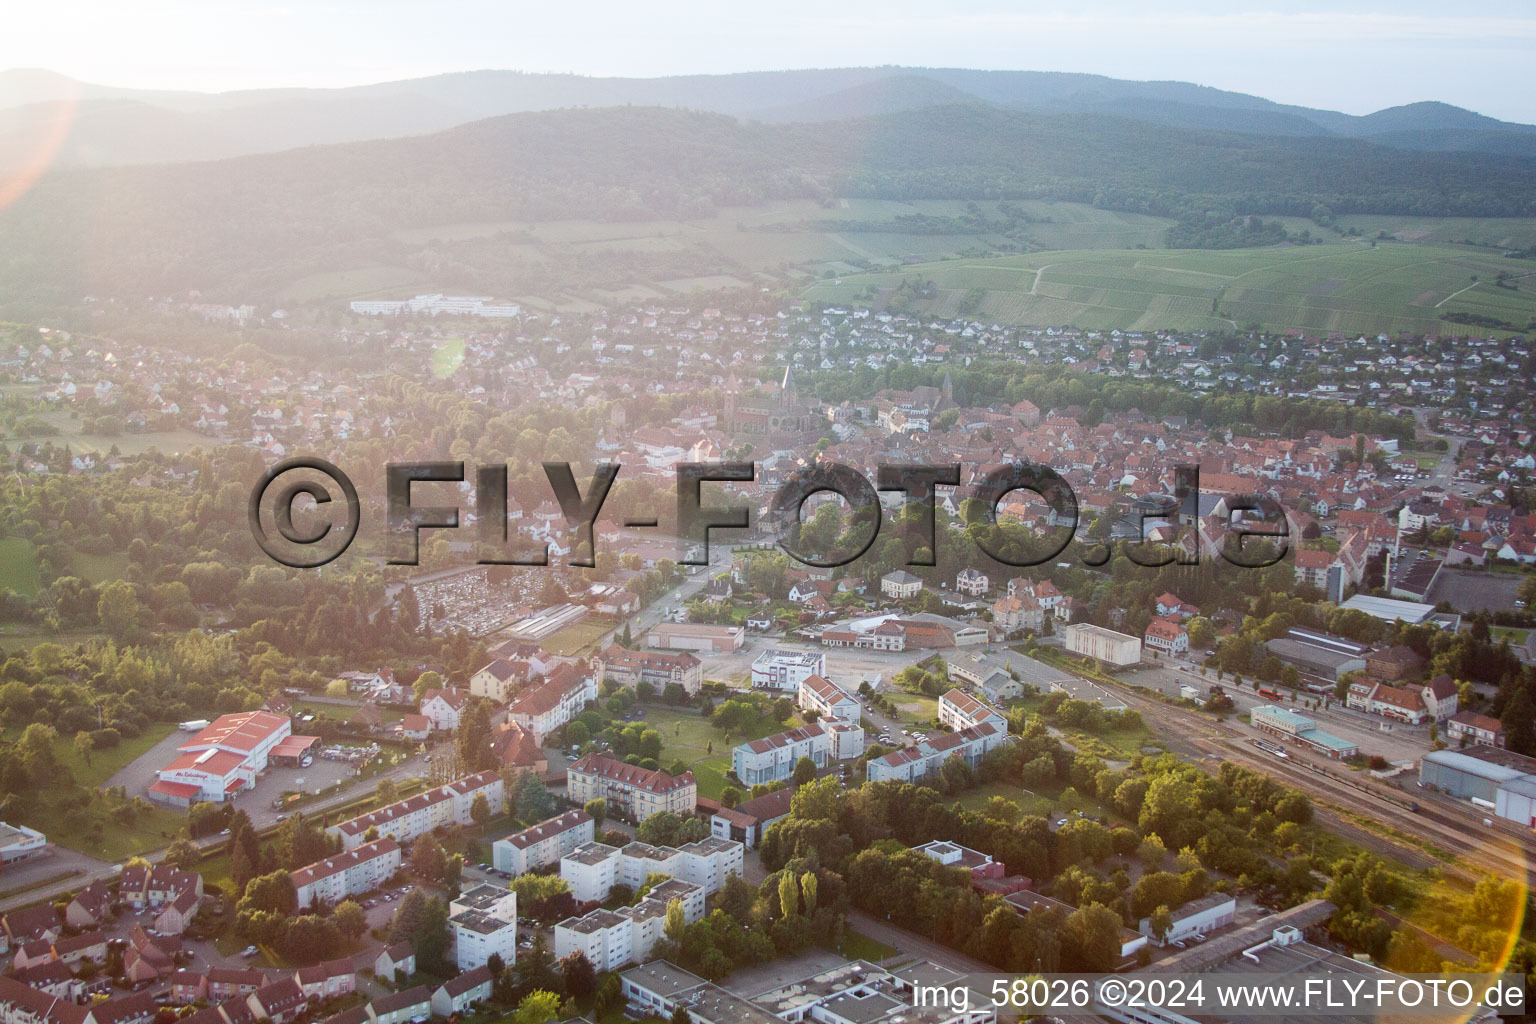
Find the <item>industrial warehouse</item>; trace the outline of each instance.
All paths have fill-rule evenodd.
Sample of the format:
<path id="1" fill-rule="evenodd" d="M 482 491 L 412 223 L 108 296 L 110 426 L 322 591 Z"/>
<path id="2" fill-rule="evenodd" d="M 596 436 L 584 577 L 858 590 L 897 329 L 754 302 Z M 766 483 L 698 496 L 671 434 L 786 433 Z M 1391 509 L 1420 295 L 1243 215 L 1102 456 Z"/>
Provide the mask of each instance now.
<path id="1" fill-rule="evenodd" d="M 1474 745 L 1459 751 L 1446 750 L 1434 751 L 1424 755 L 1420 762 L 1419 786 L 1466 800 L 1498 817 L 1529 827 L 1536 827 L 1536 759 L 1500 748 L 1484 745 Z"/>

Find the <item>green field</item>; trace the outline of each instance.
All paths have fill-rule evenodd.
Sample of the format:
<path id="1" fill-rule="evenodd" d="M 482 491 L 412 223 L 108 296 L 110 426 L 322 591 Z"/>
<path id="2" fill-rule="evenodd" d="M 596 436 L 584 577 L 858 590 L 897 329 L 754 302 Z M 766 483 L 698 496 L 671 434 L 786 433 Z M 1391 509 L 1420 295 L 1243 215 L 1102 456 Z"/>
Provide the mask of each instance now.
<path id="1" fill-rule="evenodd" d="M 53 843 L 107 861 L 116 861 L 167 846 L 185 822 L 184 814 L 156 807 L 125 820 L 114 819 L 98 800 L 88 807 L 63 809 L 47 801 L 39 801 L 28 810 L 23 823 L 43 831 Z M 92 753 L 89 762 L 74 748 L 73 737 L 60 736 L 55 743 L 55 755 L 60 765 L 70 771 L 78 784 L 93 789 L 103 785 L 112 775 L 170 734 L 176 727 L 167 723 L 156 723 L 139 736 L 124 739 L 117 747 Z M 14 740 L 21 730 L 7 730 L 6 738 Z"/>
<path id="2" fill-rule="evenodd" d="M 731 769 L 731 748 L 742 742 L 763 737 L 800 724 L 798 717 L 785 724 L 774 723 L 764 717 L 745 733 L 727 735 L 694 713 L 648 707 L 644 722 L 661 734 L 663 744 L 661 762 L 664 767 L 675 760 L 681 760 L 689 765 L 695 776 L 700 797 L 717 798 L 725 785 L 725 772 Z"/>
<path id="3" fill-rule="evenodd" d="M 582 621 L 563 628 L 541 641 L 546 650 L 558 656 L 575 656 L 583 652 L 614 627 L 613 621 Z"/>
<path id="4" fill-rule="evenodd" d="M 1041 252 L 1022 256 L 964 259 L 912 265 L 890 272 L 862 274 L 809 286 L 802 297 L 828 303 L 872 302 L 882 307 L 905 278 L 934 282 L 935 295 L 913 303 L 914 311 L 941 316 L 956 316 L 967 293 L 979 290 L 976 318 L 1042 326 L 1070 324 L 1089 329 L 1218 329 L 1255 323 L 1272 330 L 1445 333 L 1478 330 L 1443 321 L 1443 313 L 1466 313 L 1497 318 L 1523 331 L 1536 317 L 1536 267 L 1462 247 L 1346 242 L 1325 245 L 1218 251 L 1184 250 L 1092 250 Z M 1492 281 L 1501 270 L 1523 277 L 1519 290 L 1496 287 Z"/>
<path id="5" fill-rule="evenodd" d="M 123 578 L 127 572 L 129 561 L 125 551 L 116 551 L 101 555 L 89 554 L 76 551 L 71 554 L 71 563 L 76 575 L 93 584 L 99 584 Z"/>
<path id="6" fill-rule="evenodd" d="M 30 540 L 18 537 L 7 537 L 0 540 L 0 590 L 10 590 L 27 597 L 35 597 L 41 585 L 34 546 Z"/>

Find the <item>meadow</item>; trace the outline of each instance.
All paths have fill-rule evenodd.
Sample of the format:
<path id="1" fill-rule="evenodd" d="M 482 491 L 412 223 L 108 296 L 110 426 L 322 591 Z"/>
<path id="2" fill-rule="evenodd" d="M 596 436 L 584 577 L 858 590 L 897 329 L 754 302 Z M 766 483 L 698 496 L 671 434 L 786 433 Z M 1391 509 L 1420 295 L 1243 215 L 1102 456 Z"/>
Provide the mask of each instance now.
<path id="1" fill-rule="evenodd" d="M 1496 318 L 1522 332 L 1536 317 L 1536 270 L 1526 263 L 1455 246 L 1351 241 L 1310 246 L 1214 251 L 1188 250 L 1086 250 L 1042 252 L 1019 256 L 959 259 L 906 266 L 894 271 L 861 274 L 808 286 L 801 295 L 806 300 L 833 303 L 870 302 L 883 307 L 905 279 L 933 283 L 933 295 L 913 301 L 913 310 L 939 316 L 957 316 L 963 299 L 975 302 L 975 318 L 1044 326 L 1070 324 L 1089 329 L 1223 329 L 1257 324 L 1268 330 L 1443 333 L 1470 329 L 1441 319 L 1447 313 Z M 1494 281 L 1501 270 L 1515 276 L 1518 289 L 1499 287 Z"/>
<path id="2" fill-rule="evenodd" d="M 31 541 L 20 537 L 0 537 L 0 590 L 9 590 L 27 597 L 35 597 L 40 587 L 39 572 L 34 545 Z"/>
<path id="3" fill-rule="evenodd" d="M 644 723 L 661 734 L 663 744 L 661 762 L 665 767 L 675 760 L 686 762 L 695 775 L 699 796 L 716 799 L 726 785 L 725 774 L 731 767 L 731 752 L 735 745 L 795 727 L 801 723 L 797 716 L 785 724 L 772 722 L 765 716 L 759 719 L 744 733 L 726 734 L 695 713 L 659 708 L 647 704 Z"/>

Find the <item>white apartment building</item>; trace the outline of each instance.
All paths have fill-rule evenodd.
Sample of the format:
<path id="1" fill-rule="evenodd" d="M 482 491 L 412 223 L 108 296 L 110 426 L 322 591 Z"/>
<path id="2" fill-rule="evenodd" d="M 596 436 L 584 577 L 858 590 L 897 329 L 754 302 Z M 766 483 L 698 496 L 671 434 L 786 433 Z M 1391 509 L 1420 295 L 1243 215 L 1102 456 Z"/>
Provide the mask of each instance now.
<path id="1" fill-rule="evenodd" d="M 731 874 L 742 875 L 745 849 L 742 843 L 711 836 L 680 848 L 681 857 L 680 872 L 676 877 L 700 887 L 704 896 L 710 895 L 720 890 Z"/>
<path id="2" fill-rule="evenodd" d="M 825 767 L 830 757 L 831 735 L 819 722 L 740 744 L 732 750 L 732 768 L 738 778 L 747 786 L 781 781 L 789 778 L 801 757 L 809 757 L 819 769 Z"/>
<path id="3" fill-rule="evenodd" d="M 576 668 L 566 663 L 554 668 L 545 679 L 526 688 L 513 699 L 509 708 L 509 716 L 513 722 L 532 734 L 538 744 L 585 709 L 587 702 L 598 698 L 597 675 Z"/>
<path id="4" fill-rule="evenodd" d="M 581 846 L 560 858 L 560 875 L 567 883 L 575 900 L 579 903 L 591 903 L 605 900 L 609 892 L 619 879 L 620 849 L 596 841 Z"/>
<path id="5" fill-rule="evenodd" d="M 940 723 L 958 731 L 989 721 L 994 722 L 1006 730 L 1006 717 L 993 708 L 959 688 L 952 688 L 939 697 L 937 717 Z"/>
<path id="6" fill-rule="evenodd" d="M 801 710 L 817 712 L 821 718 L 833 718 L 856 722 L 860 721 L 860 704 L 856 698 L 820 674 L 812 674 L 801 680 L 797 689 L 797 705 Z"/>
<path id="7" fill-rule="evenodd" d="M 974 769 L 987 753 L 1010 740 L 1005 728 L 992 721 L 986 721 L 978 725 L 917 743 L 869 761 L 866 766 L 866 776 L 869 781 L 891 780 L 913 782 L 937 771 L 949 757 L 960 757 Z"/>
<path id="8" fill-rule="evenodd" d="M 669 811 L 687 816 L 693 815 L 697 805 L 697 784 L 691 771 L 675 777 L 665 772 L 632 766 L 605 753 L 590 753 L 567 768 L 567 790 L 569 799 L 579 805 L 598 797 L 606 799 L 611 814 L 639 823 L 659 811 Z"/>
<path id="9" fill-rule="evenodd" d="M 319 904 L 333 906 L 349 896 L 355 896 L 378 888 L 401 868 L 401 846 L 393 839 L 383 837 L 290 873 L 300 910 Z"/>
<path id="10" fill-rule="evenodd" d="M 826 676 L 826 654 L 819 652 L 802 652 L 779 649 L 770 649 L 762 652 L 753 662 L 751 669 L 751 684 L 753 688 L 798 691 L 801 682 L 810 675 Z"/>
<path id="11" fill-rule="evenodd" d="M 472 824 L 471 811 L 476 794 L 484 794 L 493 814 L 504 808 L 503 782 L 501 776 L 492 770 L 472 775 L 397 802 L 364 815 L 327 827 L 327 833 L 341 836 L 344 849 L 353 849 L 362 844 L 369 829 L 376 827 L 380 836 L 389 836 L 403 844 L 438 827 Z"/>
<path id="12" fill-rule="evenodd" d="M 517 947 L 517 903 L 515 891 L 483 882 L 454 899 L 450 907 L 450 925 L 454 936 L 456 965 L 462 971 L 468 971 L 486 964 L 492 955 L 499 955 L 504 963 L 509 966 L 515 962 Z"/>
<path id="13" fill-rule="evenodd" d="M 615 884 L 624 884 L 637 891 L 652 875 L 660 874 L 696 885 L 705 897 L 718 891 L 730 875 L 743 873 L 744 845 L 714 836 L 677 848 L 634 842 L 620 848 L 598 843 L 587 844 L 561 858 L 561 875 L 570 887 L 573 897 L 580 903 L 602 902 Z"/>
<path id="14" fill-rule="evenodd" d="M 493 868 L 516 876 L 559 862 L 565 855 L 594 840 L 594 821 L 584 810 L 574 809 L 493 843 Z"/>
<path id="15" fill-rule="evenodd" d="M 702 918 L 705 910 L 705 895 L 699 886 L 677 879 L 669 879 L 653 888 L 647 897 L 634 906 L 620 908 L 616 911 L 597 909 L 581 917 L 571 917 L 557 924 L 555 930 L 555 956 L 560 959 L 576 951 L 582 951 L 598 971 L 608 971 L 648 958 L 665 931 L 666 914 L 671 903 L 676 900 L 682 905 L 685 922 L 692 923 Z"/>

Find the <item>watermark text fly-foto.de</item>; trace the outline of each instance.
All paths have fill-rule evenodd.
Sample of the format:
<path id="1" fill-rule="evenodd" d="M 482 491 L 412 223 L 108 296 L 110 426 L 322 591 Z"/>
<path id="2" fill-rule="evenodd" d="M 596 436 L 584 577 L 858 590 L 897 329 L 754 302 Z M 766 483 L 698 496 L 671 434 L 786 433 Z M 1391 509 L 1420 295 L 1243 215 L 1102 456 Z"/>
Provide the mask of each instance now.
<path id="1" fill-rule="evenodd" d="M 776 489 L 767 520 L 777 547 L 801 563 L 823 569 L 846 565 L 860 558 L 873 543 L 881 523 L 880 491 L 903 493 L 901 528 L 911 541 L 907 565 L 935 565 L 937 487 L 960 485 L 961 464 L 890 464 L 879 466 L 874 480 L 846 464 L 820 462 L 790 474 Z M 361 519 L 361 503 L 353 481 L 334 464 L 314 457 L 292 457 L 273 466 L 252 486 L 247 511 L 253 537 L 267 555 L 290 568 L 313 568 L 332 562 L 353 542 Z M 988 525 L 997 525 L 998 506 L 1008 494 L 1025 490 L 1041 497 L 1050 511 L 1051 530 L 1027 553 L 994 543 L 983 533 L 975 542 L 992 560 L 1015 567 L 1039 566 L 1059 556 L 1076 536 L 1080 507 L 1071 485 L 1050 466 L 1012 461 L 989 469 L 968 485 Z M 391 463 L 385 469 L 388 562 L 399 565 L 418 565 L 422 529 L 458 529 L 461 509 L 456 505 L 418 505 L 413 503 L 413 484 L 463 484 L 470 479 L 463 461 Z M 677 561 L 685 565 L 707 565 L 713 531 L 750 529 L 752 510 L 745 505 L 706 505 L 701 498 L 704 482 L 752 483 L 758 470 L 753 462 L 683 463 L 675 465 L 676 535 L 685 547 Z M 473 476 L 481 565 L 548 566 L 548 545 L 519 543 L 510 529 L 506 464 L 476 466 Z M 544 462 L 542 469 L 574 540 L 570 566 L 595 566 L 597 523 L 621 465 L 598 463 L 584 489 L 567 462 Z M 1270 497 L 1250 496 L 1227 497 L 1229 543 L 1220 557 L 1243 568 L 1262 568 L 1282 560 L 1289 546 L 1283 510 Z M 805 501 L 824 491 L 841 496 L 867 539 L 847 541 L 835 550 L 810 550 L 797 530 Z M 1141 514 L 1143 522 L 1174 519 L 1186 508 L 1198 508 L 1199 468 L 1187 465 L 1176 467 L 1174 494 L 1157 496 Z M 1198 555 L 1175 546 L 1150 553 L 1127 550 L 1127 556 L 1145 567 L 1198 563 Z M 347 506 L 344 522 L 321 519 L 302 529 L 295 523 L 295 508 L 330 510 L 339 500 Z M 1105 564 L 1113 554 L 1110 545 L 1086 546 L 1080 558 L 1091 567 Z M 656 528 L 657 518 L 625 520 L 627 528 Z M 1268 542 L 1264 548 L 1243 547 L 1247 538 Z"/>

